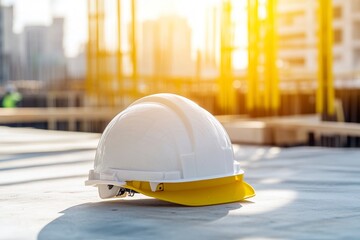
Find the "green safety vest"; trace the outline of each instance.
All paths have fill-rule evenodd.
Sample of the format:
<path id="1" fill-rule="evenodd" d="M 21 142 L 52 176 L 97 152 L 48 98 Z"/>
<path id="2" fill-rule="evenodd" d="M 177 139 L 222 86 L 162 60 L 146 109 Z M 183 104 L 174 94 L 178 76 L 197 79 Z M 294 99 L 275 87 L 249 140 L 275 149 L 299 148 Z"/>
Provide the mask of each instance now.
<path id="1" fill-rule="evenodd" d="M 2 106 L 5 108 L 15 108 L 17 104 L 21 99 L 22 98 L 20 94 L 18 93 L 9 93 L 11 94 L 7 94 L 3 97 Z"/>

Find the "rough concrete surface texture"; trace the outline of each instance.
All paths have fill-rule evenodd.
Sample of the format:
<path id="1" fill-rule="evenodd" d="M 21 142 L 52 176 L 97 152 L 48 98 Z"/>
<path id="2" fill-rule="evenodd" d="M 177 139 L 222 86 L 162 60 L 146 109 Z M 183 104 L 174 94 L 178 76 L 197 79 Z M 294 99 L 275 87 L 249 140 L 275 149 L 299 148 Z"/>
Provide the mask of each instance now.
<path id="1" fill-rule="evenodd" d="M 83 186 L 88 172 L 93 167 L 93 159 L 99 136 L 97 134 L 62 132 L 28 129 L 16 129 L 0 127 L 0 239 L 360 239 L 360 149 L 336 149 L 301 147 L 287 148 L 234 145 L 235 157 L 245 171 L 245 178 L 256 190 L 257 196 L 242 202 L 202 207 L 186 207 L 146 197 L 138 194 L 124 199 L 106 200 L 99 199 L 96 188 Z"/>

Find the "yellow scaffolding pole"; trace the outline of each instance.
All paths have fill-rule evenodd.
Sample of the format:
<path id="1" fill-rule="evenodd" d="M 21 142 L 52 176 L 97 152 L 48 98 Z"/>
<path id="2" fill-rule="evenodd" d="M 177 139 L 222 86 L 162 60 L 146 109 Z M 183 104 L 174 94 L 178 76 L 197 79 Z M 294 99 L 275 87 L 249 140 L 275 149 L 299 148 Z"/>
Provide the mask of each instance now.
<path id="1" fill-rule="evenodd" d="M 96 105 L 98 101 L 98 96 L 97 89 L 99 88 L 98 83 L 99 68 L 98 63 L 98 44 L 99 40 L 97 32 L 98 32 L 98 17 L 99 19 L 98 10 L 98 0 L 88 0 L 88 33 L 87 56 L 87 70 L 86 75 L 87 77 L 85 87 L 88 95 Z"/>
<path id="2" fill-rule="evenodd" d="M 319 28 L 318 35 L 318 82 L 316 98 L 316 109 L 318 113 L 321 113 L 325 116 L 334 115 L 334 95 L 333 72 L 333 52 L 332 48 L 333 44 L 332 9 L 332 0 L 319 0 L 318 15 Z"/>
<path id="3" fill-rule="evenodd" d="M 279 80 L 277 65 L 277 44 L 276 21 L 276 12 L 277 0 L 267 0 L 266 3 L 266 19 L 260 19 L 259 14 L 260 7 L 265 7 L 265 6 L 260 6 L 259 0 L 248 0 L 248 71 L 247 84 L 248 86 L 246 98 L 246 107 L 251 112 L 255 110 L 266 110 L 266 114 L 270 113 L 274 113 L 279 109 L 280 105 Z M 264 60 L 261 60 L 260 56 L 264 56 Z M 266 34 L 261 34 L 263 32 Z"/>
<path id="4" fill-rule="evenodd" d="M 230 114 L 234 114 L 236 110 L 236 104 L 237 106 L 235 90 L 233 86 L 232 60 L 233 42 L 233 35 L 231 18 L 231 14 L 232 8 L 230 0 L 225 0 L 222 5 L 221 28 L 221 34 L 220 45 L 221 49 L 220 54 L 220 77 L 218 81 L 219 93 L 218 97 L 219 105 L 223 113 Z"/>
<path id="5" fill-rule="evenodd" d="M 93 37 L 93 31 L 92 33 L 93 27 L 92 28 L 93 20 L 93 7 L 92 0 L 88 0 L 87 2 L 88 12 L 88 37 L 86 61 L 87 66 L 86 71 L 86 76 L 85 89 L 88 95 L 92 97 L 93 93 L 93 80 L 94 82 L 93 75 L 93 66 L 92 57 L 93 51 L 92 53 Z"/>
<path id="6" fill-rule="evenodd" d="M 123 105 L 123 70 L 122 51 L 122 47 L 121 36 L 122 38 L 121 31 L 121 0 L 117 0 L 117 36 L 118 40 L 117 57 L 117 73 L 118 91 L 120 99 L 120 105 Z"/>
<path id="7" fill-rule="evenodd" d="M 132 91 L 133 97 L 136 98 L 138 97 L 138 86 L 137 77 L 138 73 L 137 66 L 137 56 L 136 37 L 136 0 L 131 0 L 131 51 L 132 71 L 132 87 L 133 85 Z"/>
<path id="8" fill-rule="evenodd" d="M 115 94 L 112 88 L 113 80 L 114 79 L 109 68 L 110 67 L 108 63 L 109 53 L 106 47 L 105 36 L 104 32 L 105 26 L 105 0 L 88 0 L 88 34 L 87 57 L 86 90 L 89 97 L 91 97 L 91 104 L 95 106 L 113 106 L 115 102 Z"/>
<path id="9" fill-rule="evenodd" d="M 92 62 L 91 67 L 94 69 L 90 69 L 92 74 L 93 86 L 93 94 L 95 97 L 95 104 L 99 106 L 102 101 L 102 96 L 103 86 L 100 81 L 103 80 L 102 57 L 101 49 L 102 45 L 103 29 L 102 23 L 103 14 L 102 12 L 103 8 L 102 6 L 104 1 L 100 0 L 95 0 L 92 25 L 91 28 L 93 29 L 91 32 L 94 38 L 94 42 L 91 46 L 92 50 L 92 54 L 90 56 L 90 62 Z"/>
<path id="10" fill-rule="evenodd" d="M 100 30 L 100 3 L 101 0 L 96 0 L 95 9 L 96 14 L 95 17 L 96 28 L 95 39 L 95 58 L 94 60 L 96 68 L 95 84 L 95 88 L 96 98 L 97 105 L 101 104 L 101 98 L 100 100 L 102 90 L 100 85 L 99 82 L 102 76 L 101 69 L 101 63 L 100 44 L 100 39 L 101 35 Z"/>
<path id="11" fill-rule="evenodd" d="M 277 65 L 277 42 L 276 25 L 275 18 L 276 12 L 277 0 L 267 0 L 267 8 L 266 6 L 267 12 L 266 24 L 265 55 L 265 62 L 266 60 L 265 69 L 265 109 L 267 110 L 272 109 L 270 110 L 276 111 L 279 107 L 280 103 L 279 86 L 278 88 L 279 83 L 279 79 Z"/>
<path id="12" fill-rule="evenodd" d="M 98 9 L 98 33 L 97 31 L 99 41 L 98 42 L 98 56 L 99 56 L 98 60 L 99 68 L 98 89 L 101 89 L 98 92 L 101 106 L 112 106 L 112 92 L 110 78 L 108 70 L 108 66 L 107 62 L 108 58 L 108 53 L 105 38 L 106 38 L 105 33 L 105 0 L 99 0 Z"/>
<path id="13" fill-rule="evenodd" d="M 259 51 L 258 46 L 259 42 L 259 28 L 258 7 L 259 5 L 258 0 L 248 0 L 248 67 L 247 88 L 246 105 L 248 110 L 253 110 L 257 104 L 258 88 L 258 70 L 257 72 L 258 65 Z"/>

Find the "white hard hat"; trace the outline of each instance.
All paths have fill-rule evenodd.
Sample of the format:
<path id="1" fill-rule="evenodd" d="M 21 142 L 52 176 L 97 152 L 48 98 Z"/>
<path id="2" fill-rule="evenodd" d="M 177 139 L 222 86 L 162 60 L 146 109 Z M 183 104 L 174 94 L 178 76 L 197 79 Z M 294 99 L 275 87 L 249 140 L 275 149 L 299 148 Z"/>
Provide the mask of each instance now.
<path id="1" fill-rule="evenodd" d="M 163 200 L 180 204 L 192 206 L 210 205 L 238 201 L 255 195 L 254 189 L 243 180 L 243 172 L 234 158 L 232 145 L 226 131 L 214 116 L 193 102 L 183 97 L 172 94 L 157 94 L 145 97 L 138 100 L 116 116 L 108 125 L 102 135 L 96 152 L 94 170 L 90 171 L 86 185 L 98 186 L 100 198 L 108 198 L 127 195 L 125 193 L 140 193 Z"/>

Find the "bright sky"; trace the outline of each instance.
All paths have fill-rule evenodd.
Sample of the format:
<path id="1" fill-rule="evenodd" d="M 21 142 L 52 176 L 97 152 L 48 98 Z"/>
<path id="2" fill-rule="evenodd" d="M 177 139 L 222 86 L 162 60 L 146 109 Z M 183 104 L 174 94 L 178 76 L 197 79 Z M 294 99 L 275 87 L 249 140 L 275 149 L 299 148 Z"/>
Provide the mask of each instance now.
<path id="1" fill-rule="evenodd" d="M 3 5 L 15 5 L 14 20 L 14 31 L 19 33 L 25 25 L 35 24 L 42 25 L 47 25 L 51 24 L 52 16 L 65 16 L 65 24 L 64 29 L 65 33 L 64 40 L 64 45 L 67 56 L 75 56 L 87 40 L 87 0 L 2 0 Z M 194 50 L 204 46 L 205 32 L 206 7 L 214 4 L 218 4 L 221 0 L 137 0 L 137 15 L 140 21 L 146 19 L 154 19 L 163 14 L 173 13 L 187 18 L 192 30 Z M 233 1 L 233 10 L 239 14 L 234 15 L 233 20 L 237 22 L 242 22 L 246 25 L 246 15 L 241 13 L 245 13 L 244 6 L 244 1 Z M 235 43 L 243 49 L 246 44 L 246 31 L 239 29 L 235 32 Z M 126 23 L 130 18 L 129 0 L 122 0 L 124 10 L 123 16 Z M 238 67 L 245 64 L 247 58 L 243 51 L 239 51 L 234 57 L 234 62 L 243 62 Z M 104 2 L 110 2 L 115 0 L 107 0 Z"/>
<path id="2" fill-rule="evenodd" d="M 14 5 L 15 8 L 14 13 L 14 31 L 20 33 L 25 25 L 32 25 L 36 24 L 41 25 L 50 25 L 52 20 L 52 16 L 64 16 L 66 20 L 64 29 L 65 33 L 64 40 L 64 45 L 67 56 L 73 56 L 77 54 L 81 45 L 86 41 L 87 35 L 87 25 L 86 0 L 37 0 L 2 0 L 2 5 Z"/>

